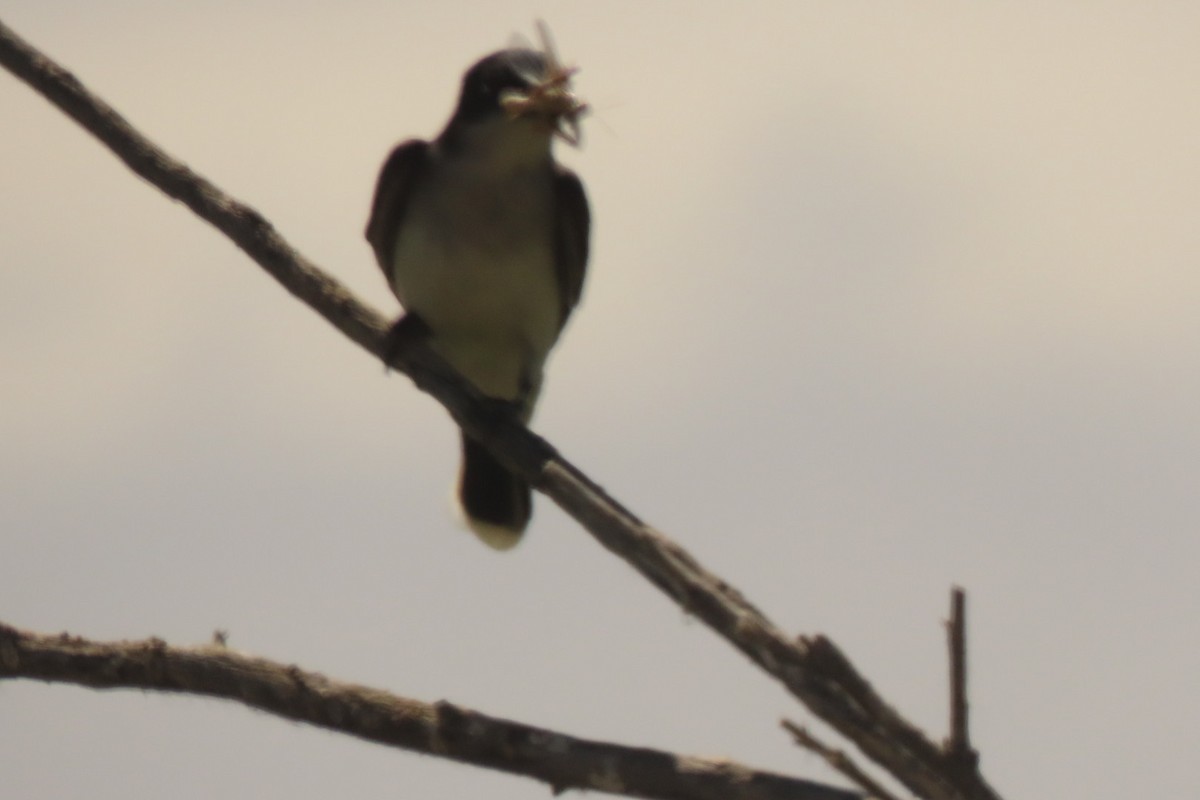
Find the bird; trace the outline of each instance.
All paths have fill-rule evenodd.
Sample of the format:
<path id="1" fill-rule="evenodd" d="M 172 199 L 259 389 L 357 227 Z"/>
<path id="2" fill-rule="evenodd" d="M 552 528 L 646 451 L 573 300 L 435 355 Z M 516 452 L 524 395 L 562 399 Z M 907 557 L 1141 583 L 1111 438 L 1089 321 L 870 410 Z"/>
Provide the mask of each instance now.
<path id="1" fill-rule="evenodd" d="M 365 235 L 391 288 L 405 312 L 391 330 L 394 343 L 416 332 L 485 397 L 498 401 L 525 424 L 530 421 L 542 387 L 545 361 L 581 297 L 589 253 L 591 218 L 585 187 L 577 175 L 554 159 L 554 139 L 579 145 L 579 118 L 588 107 L 569 90 L 573 68 L 562 67 L 543 28 L 543 50 L 515 47 L 494 52 L 473 63 L 463 75 L 457 104 L 447 124 L 434 140 L 406 140 L 392 150 L 379 173 Z M 456 493 L 468 527 L 485 543 L 500 551 L 518 544 L 532 514 L 531 489 L 466 432 L 461 432 L 461 463 Z"/>

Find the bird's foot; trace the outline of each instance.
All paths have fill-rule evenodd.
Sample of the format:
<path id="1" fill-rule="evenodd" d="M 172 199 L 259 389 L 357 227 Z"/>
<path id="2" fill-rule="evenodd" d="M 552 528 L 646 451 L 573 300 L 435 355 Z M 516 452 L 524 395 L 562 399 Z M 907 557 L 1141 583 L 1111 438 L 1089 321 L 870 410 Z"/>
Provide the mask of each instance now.
<path id="1" fill-rule="evenodd" d="M 480 396 L 481 403 L 480 407 L 484 415 L 487 426 L 494 429 L 504 423 L 521 420 L 523 408 L 522 400 L 509 400 L 485 396 Z"/>
<path id="2" fill-rule="evenodd" d="M 393 324 L 384 337 L 382 354 L 384 362 L 385 372 L 399 359 L 407 348 L 416 341 L 427 338 L 431 332 L 430 328 L 420 317 L 413 313 L 408 313 L 403 315 Z"/>

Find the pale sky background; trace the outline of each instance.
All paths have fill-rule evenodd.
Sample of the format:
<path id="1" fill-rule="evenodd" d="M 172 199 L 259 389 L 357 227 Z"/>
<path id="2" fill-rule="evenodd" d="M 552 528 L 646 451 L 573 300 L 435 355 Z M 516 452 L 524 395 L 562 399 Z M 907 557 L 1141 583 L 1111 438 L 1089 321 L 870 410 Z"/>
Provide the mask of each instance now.
<path id="1" fill-rule="evenodd" d="M 584 301 L 553 359 L 535 428 L 642 516 L 672 535 L 790 631 L 831 635 L 896 706 L 939 739 L 946 728 L 944 619 L 952 583 L 969 590 L 973 732 L 985 774 L 1005 797 L 1192 797 L 1200 696 L 1200 223 L 1200 6 L 1178 2 L 904 3 L 490 2 L 194 2 L 9 0 L 0 18 L 65 64 L 151 138 L 274 221 L 284 236 L 379 309 L 397 310 L 361 236 L 377 168 L 395 140 L 441 129 L 466 65 L 546 17 L 594 110 L 583 151 L 562 153 L 587 181 L 595 219 L 593 261 Z M 457 526 L 448 503 L 458 450 L 447 415 L 280 289 L 220 235 L 137 178 L 43 99 L 0 73 L 0 620 L 42 631 L 199 644 L 224 627 L 233 647 L 432 702 L 440 698 L 568 733 L 718 757 L 830 781 L 830 773 L 777 729 L 780 716 L 811 719 L 790 697 L 540 498 L 528 540 L 508 555 L 490 552 Z M 546 798 L 541 784 L 359 742 L 211 700 L 6 682 L 0 686 L 0 769 L 6 798 Z"/>

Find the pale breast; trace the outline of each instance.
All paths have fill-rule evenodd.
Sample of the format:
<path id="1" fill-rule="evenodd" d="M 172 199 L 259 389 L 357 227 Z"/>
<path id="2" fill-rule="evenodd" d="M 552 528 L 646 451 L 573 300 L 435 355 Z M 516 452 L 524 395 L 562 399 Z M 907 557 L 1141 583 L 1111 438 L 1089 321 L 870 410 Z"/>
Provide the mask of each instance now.
<path id="1" fill-rule="evenodd" d="M 477 172 L 444 164 L 411 198 L 395 248 L 394 288 L 405 308 L 423 317 L 434 333 L 434 345 L 486 395 L 516 398 L 522 378 L 540 380 L 541 366 L 558 333 L 559 299 L 553 259 L 550 179 L 543 170 L 526 170 L 481 181 Z"/>

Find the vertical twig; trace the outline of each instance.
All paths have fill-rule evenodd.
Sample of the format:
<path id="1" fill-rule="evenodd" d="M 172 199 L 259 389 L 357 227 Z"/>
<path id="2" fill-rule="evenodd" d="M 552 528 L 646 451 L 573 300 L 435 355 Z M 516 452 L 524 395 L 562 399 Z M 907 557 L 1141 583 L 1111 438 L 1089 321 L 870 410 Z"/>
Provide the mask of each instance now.
<path id="1" fill-rule="evenodd" d="M 956 766 L 974 769 L 977 762 L 977 755 L 971 746 L 969 735 L 969 715 L 967 695 L 966 629 L 965 614 L 965 593 L 962 587 L 952 587 L 950 619 L 947 623 L 950 675 L 950 723 L 949 736 L 944 748 L 947 756 Z"/>

